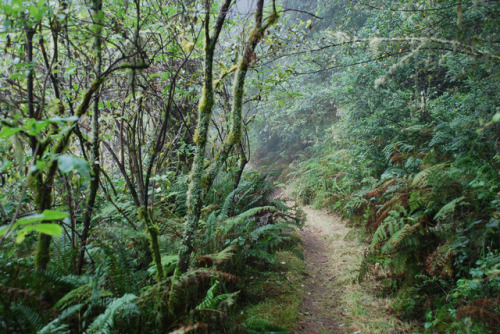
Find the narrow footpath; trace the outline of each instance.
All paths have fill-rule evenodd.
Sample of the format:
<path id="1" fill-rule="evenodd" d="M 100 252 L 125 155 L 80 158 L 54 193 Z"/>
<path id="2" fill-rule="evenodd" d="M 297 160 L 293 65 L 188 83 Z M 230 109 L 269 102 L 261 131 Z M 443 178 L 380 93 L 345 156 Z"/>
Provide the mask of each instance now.
<path id="1" fill-rule="evenodd" d="M 346 251 L 349 252 L 349 247 L 345 247 L 345 237 L 350 230 L 340 218 L 323 210 L 316 210 L 310 207 L 302 207 L 307 217 L 305 227 L 300 232 L 303 244 L 307 276 L 304 282 L 305 290 L 301 313 L 301 318 L 294 333 L 343 333 L 342 312 L 340 306 L 339 295 L 342 291 L 341 285 L 337 282 L 336 273 L 340 272 L 345 262 Z"/>

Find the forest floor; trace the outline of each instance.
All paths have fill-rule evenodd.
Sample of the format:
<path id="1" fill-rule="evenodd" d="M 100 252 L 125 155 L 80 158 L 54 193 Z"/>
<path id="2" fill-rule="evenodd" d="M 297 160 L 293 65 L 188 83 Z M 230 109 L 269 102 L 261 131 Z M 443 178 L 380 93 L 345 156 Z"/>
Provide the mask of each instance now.
<path id="1" fill-rule="evenodd" d="M 348 226 L 347 222 L 337 215 L 323 210 L 317 210 L 310 206 L 302 206 L 307 218 L 304 228 L 299 232 L 303 243 L 304 263 L 304 278 L 302 282 L 302 302 L 299 313 L 299 317 L 293 333 L 403 333 L 415 331 L 414 325 L 402 322 L 393 314 L 393 304 L 390 298 L 381 295 L 382 287 L 378 278 L 384 273 L 377 273 L 370 275 L 363 283 L 358 283 L 357 279 L 364 252 L 368 246 L 361 238 L 361 231 L 357 228 L 352 228 Z"/>

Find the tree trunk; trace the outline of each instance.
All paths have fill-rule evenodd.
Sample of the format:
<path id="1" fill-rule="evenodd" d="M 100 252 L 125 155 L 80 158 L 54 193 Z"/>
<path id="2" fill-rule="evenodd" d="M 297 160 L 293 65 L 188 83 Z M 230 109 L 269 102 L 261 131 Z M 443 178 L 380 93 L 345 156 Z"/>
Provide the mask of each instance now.
<path id="1" fill-rule="evenodd" d="M 94 99 L 92 119 L 91 140 L 91 163 L 92 173 L 90 183 L 90 190 L 86 205 L 86 210 L 84 216 L 82 234 L 81 232 L 80 246 L 77 265 L 77 274 L 82 275 L 85 254 L 87 241 L 90 228 L 90 223 L 95 206 L 95 202 L 99 186 L 100 168 L 100 164 L 99 160 L 100 156 L 99 148 L 100 144 L 99 137 L 99 90 L 97 90 L 96 95 Z M 101 39 L 102 25 L 99 13 L 102 9 L 102 0 L 94 0 L 91 6 L 94 23 L 95 38 L 94 41 L 94 51 L 95 49 L 97 59 L 95 67 L 96 78 L 100 77 L 102 62 L 102 43 Z"/>
<path id="2" fill-rule="evenodd" d="M 209 190 L 218 172 L 230 153 L 234 145 L 241 141 L 242 131 L 242 110 L 245 78 L 250 64 L 254 58 L 254 52 L 255 48 L 262 38 L 265 30 L 277 21 L 278 16 L 273 0 L 273 12 L 264 26 L 262 25 L 264 0 L 258 0 L 255 18 L 255 26 L 250 35 L 243 55 L 238 62 L 238 69 L 235 77 L 233 102 L 231 114 L 231 125 L 230 132 L 208 170 L 204 172 L 204 162 L 208 130 L 214 103 L 213 80 L 212 70 L 215 46 L 231 1 L 227 0 L 222 6 L 214 32 L 214 36 L 210 37 L 208 30 L 208 13 L 205 20 L 206 41 L 205 72 L 203 92 L 199 107 L 199 114 L 195 137 L 196 148 L 190 178 L 187 207 L 188 208 L 187 221 L 181 248 L 179 252 L 178 273 L 184 273 L 188 270 L 190 256 L 194 248 L 194 235 L 196 231 L 201 213 L 203 192 Z"/>
<path id="3" fill-rule="evenodd" d="M 179 253 L 179 258 L 176 273 L 182 273 L 186 272 L 189 266 L 189 259 L 194 246 L 194 235 L 197 228 L 201 212 L 203 191 L 204 188 L 202 183 L 204 162 L 208 135 L 208 131 L 214 105 L 213 72 L 213 64 L 215 47 L 229 8 L 231 4 L 232 0 L 225 0 L 220 10 L 215 27 L 211 34 L 209 27 L 210 9 L 207 1 L 205 21 L 205 43 L 204 82 L 202 94 L 199 104 L 199 110 L 198 121 L 194 139 L 196 146 L 190 176 L 190 181 L 187 199 L 187 222 L 183 237 L 182 243 Z"/>

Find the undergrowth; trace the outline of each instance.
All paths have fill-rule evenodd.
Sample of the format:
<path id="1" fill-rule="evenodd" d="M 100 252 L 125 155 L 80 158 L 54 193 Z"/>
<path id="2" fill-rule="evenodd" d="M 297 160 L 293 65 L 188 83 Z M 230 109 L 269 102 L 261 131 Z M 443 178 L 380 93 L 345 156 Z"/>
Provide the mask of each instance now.
<path id="1" fill-rule="evenodd" d="M 93 230 L 87 250 L 89 261 L 84 275 L 75 275 L 72 267 L 67 264 L 74 255 L 65 235 L 55 240 L 53 259 L 47 270 L 42 272 L 32 271 L 33 262 L 26 244 L 3 243 L 0 258 L 0 331 L 15 333 L 67 333 L 74 332 L 97 333 L 154 333 L 199 331 L 204 332 L 263 332 L 254 324 L 273 321 L 287 327 L 290 323 L 283 320 L 288 316 L 276 314 L 276 318 L 260 317 L 256 314 L 242 318 L 239 309 L 252 307 L 252 303 L 240 296 L 249 296 L 247 283 L 256 280 L 261 281 L 277 270 L 287 253 L 285 249 L 294 250 L 297 244 L 292 232 L 303 223 L 301 212 L 272 197 L 276 189 L 268 177 L 252 172 L 246 174 L 238 187 L 216 187 L 211 199 L 204 208 L 197 237 L 196 253 L 193 257 L 191 269 L 173 281 L 172 276 L 176 263 L 185 197 L 182 192 L 185 187 L 182 177 L 164 193 L 162 206 L 169 207 L 168 212 L 155 216 L 160 232 L 162 263 L 167 274 L 161 281 L 155 281 L 156 269 L 150 254 L 148 238 L 143 231 L 124 228 L 119 214 L 107 206 L 97 217 L 101 220 L 105 212 L 107 219 Z M 257 267 L 266 269 L 266 274 L 256 271 Z"/>

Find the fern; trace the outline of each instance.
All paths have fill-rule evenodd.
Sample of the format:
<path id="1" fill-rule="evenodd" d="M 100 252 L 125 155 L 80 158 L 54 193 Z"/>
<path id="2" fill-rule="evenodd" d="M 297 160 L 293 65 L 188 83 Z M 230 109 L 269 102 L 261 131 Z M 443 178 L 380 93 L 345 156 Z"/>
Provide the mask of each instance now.
<path id="1" fill-rule="evenodd" d="M 220 252 L 216 254 L 214 254 L 202 255 L 198 260 L 200 265 L 205 265 L 212 264 L 219 265 L 224 263 L 228 261 L 234 257 L 235 256 L 236 246 L 232 245 L 231 245 Z"/>
<path id="2" fill-rule="evenodd" d="M 276 260 L 274 256 L 270 253 L 264 250 L 260 249 L 252 249 L 247 252 L 246 251 L 246 256 L 249 257 L 253 257 L 264 260 L 272 264 L 276 263 Z"/>
<path id="3" fill-rule="evenodd" d="M 468 204 L 465 202 L 461 203 L 465 198 L 466 197 L 462 196 L 451 201 L 442 207 L 439 211 L 434 217 L 434 220 L 438 221 L 442 221 L 448 218 L 453 215 L 454 211 L 455 213 L 456 206 L 460 204 L 463 205 Z"/>
<path id="4" fill-rule="evenodd" d="M 42 319 L 38 313 L 36 311 L 29 307 L 21 304 L 17 304 L 12 307 L 12 311 L 19 316 L 20 319 L 24 318 L 25 321 L 24 324 L 31 329 L 36 331 L 37 330 L 41 328 L 42 324 Z"/>
<path id="5" fill-rule="evenodd" d="M 123 317 L 127 315 L 138 311 L 137 306 L 133 303 L 137 298 L 137 296 L 130 294 L 126 294 L 121 297 L 117 299 L 114 299 L 112 303 L 108 305 L 104 313 L 100 314 L 90 325 L 87 330 L 87 333 L 109 333 L 114 326 L 114 321 L 117 316 Z"/>
<path id="6" fill-rule="evenodd" d="M 274 224 L 268 224 L 260 227 L 259 227 L 250 233 L 250 237 L 254 240 L 257 240 L 263 234 L 268 231 L 280 231 L 281 229 L 282 228 L 278 225 Z"/>
<path id="7" fill-rule="evenodd" d="M 215 282 L 210 288 L 207 292 L 207 293 L 204 299 L 196 308 L 196 310 L 207 309 L 217 309 L 221 303 L 230 297 L 233 297 L 239 293 L 239 291 L 232 293 L 226 293 L 218 295 L 216 295 L 216 292 L 220 285 L 220 281 L 215 281 Z"/>
<path id="8" fill-rule="evenodd" d="M 418 224 L 412 225 L 406 224 L 398 231 L 391 235 L 391 237 L 386 243 L 381 250 L 384 253 L 388 253 L 397 248 L 400 246 L 406 238 L 406 246 L 417 246 L 417 240 L 410 237 L 421 227 L 421 223 L 416 223 Z"/>
<path id="9" fill-rule="evenodd" d="M 103 289 L 97 289 L 97 287 L 89 283 L 78 287 L 74 289 L 69 292 L 58 301 L 53 307 L 59 309 L 64 309 L 72 305 L 77 304 L 87 304 L 91 303 L 93 299 L 99 298 L 103 298 L 112 296 L 112 293 L 110 291 Z"/>
<path id="10" fill-rule="evenodd" d="M 422 191 L 421 191 L 418 190 L 411 193 L 408 203 L 409 205 L 410 212 L 414 212 L 419 209 L 423 207 L 425 199 L 424 199 Z"/>
<path id="11" fill-rule="evenodd" d="M 439 178 L 439 176 L 445 169 L 449 167 L 449 163 L 440 163 L 427 168 L 422 171 L 416 175 L 415 176 L 412 183 L 413 186 L 426 187 L 430 185 L 430 179 L 437 175 Z"/>
<path id="12" fill-rule="evenodd" d="M 66 275 L 57 278 L 56 281 L 68 284 L 74 287 L 77 287 L 91 282 L 91 280 L 90 276 L 86 275 L 76 276 L 78 275 Z"/>
<path id="13" fill-rule="evenodd" d="M 379 244 L 388 239 L 388 237 L 394 234 L 398 231 L 404 226 L 399 218 L 400 214 L 398 211 L 390 211 L 389 215 L 377 229 L 374 234 L 372 238 L 371 249 L 374 250 Z"/>
<path id="14" fill-rule="evenodd" d="M 226 198 L 221 209 L 221 211 L 218 218 L 220 219 L 224 219 L 228 217 L 230 208 L 233 204 L 234 199 L 236 195 L 240 190 L 241 192 L 240 185 L 240 187 L 239 187 L 231 192 Z"/>
<path id="15" fill-rule="evenodd" d="M 71 333 L 67 330 L 68 326 L 64 324 L 61 324 L 61 322 L 72 315 L 77 312 L 82 308 L 83 304 L 77 304 L 64 309 L 60 315 L 42 328 L 38 332 L 38 334 L 54 334 Z"/>
<path id="16" fill-rule="evenodd" d="M 235 217 L 230 218 L 225 220 L 224 223 L 225 228 L 224 228 L 226 232 L 230 231 L 234 226 L 242 222 L 246 219 L 250 218 L 262 212 L 263 211 L 277 211 L 276 207 L 270 206 L 265 206 L 263 207 L 256 207 L 248 210 L 242 213 Z"/>

